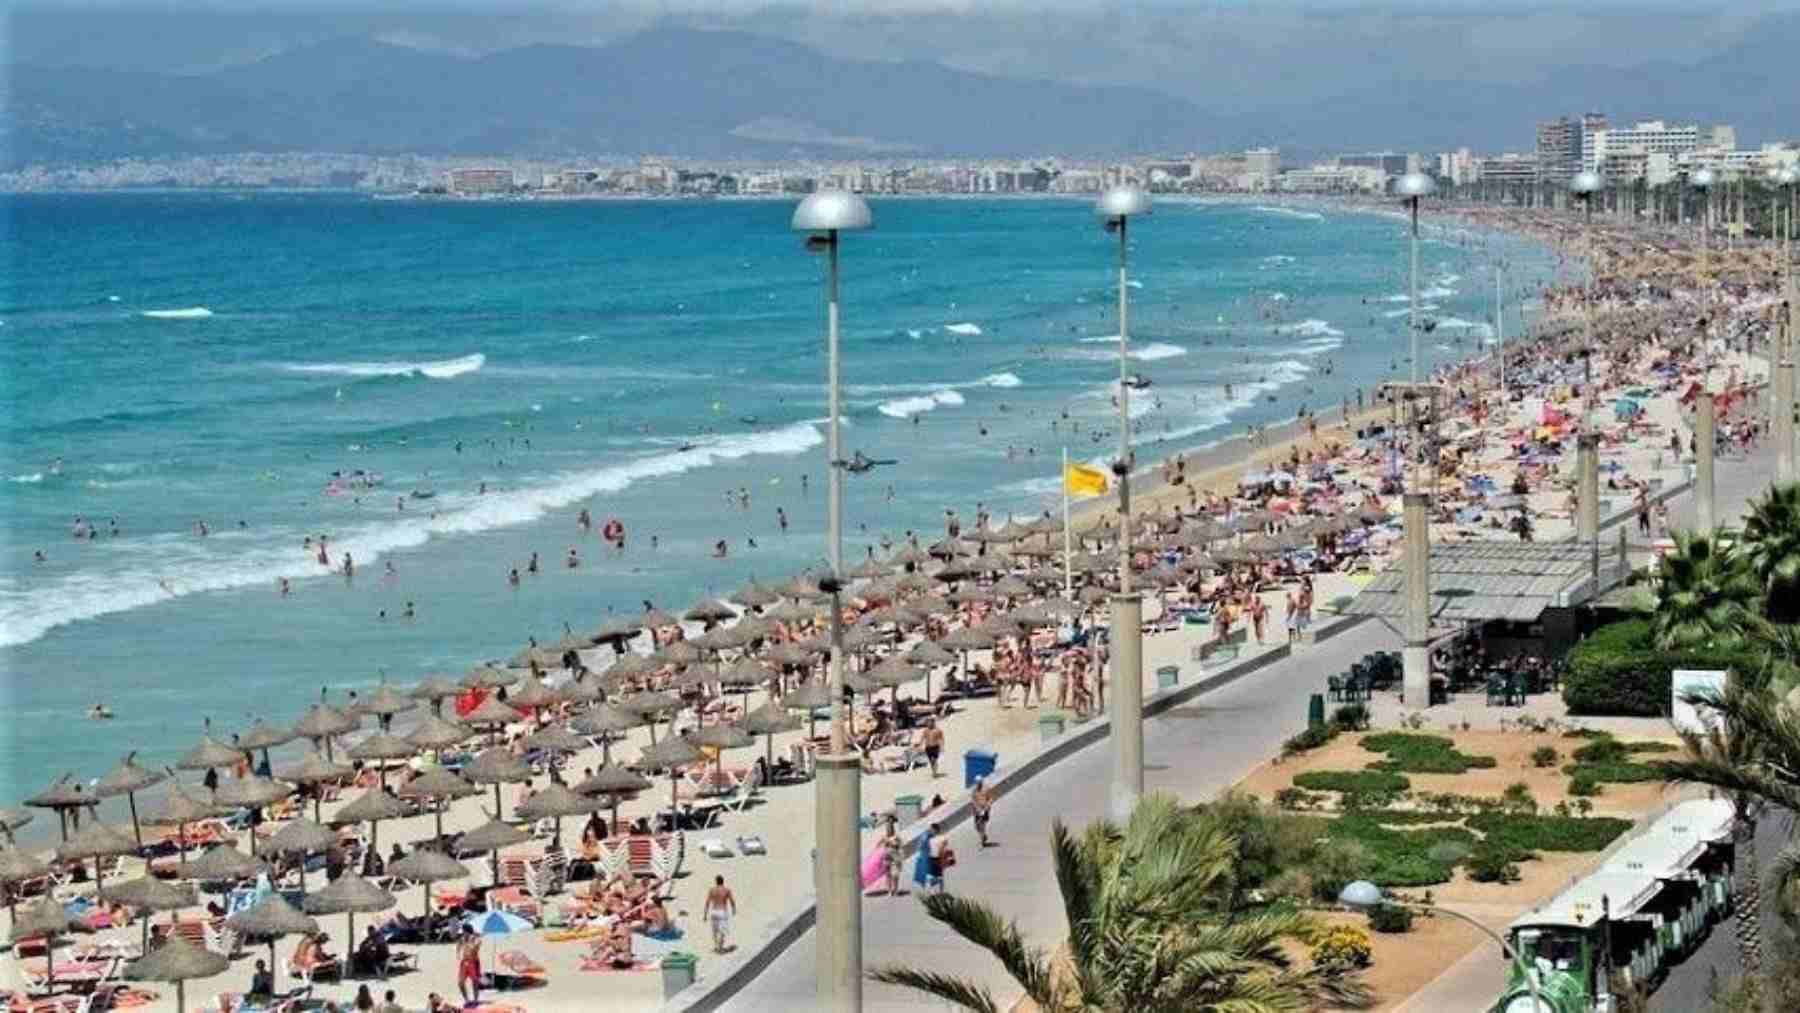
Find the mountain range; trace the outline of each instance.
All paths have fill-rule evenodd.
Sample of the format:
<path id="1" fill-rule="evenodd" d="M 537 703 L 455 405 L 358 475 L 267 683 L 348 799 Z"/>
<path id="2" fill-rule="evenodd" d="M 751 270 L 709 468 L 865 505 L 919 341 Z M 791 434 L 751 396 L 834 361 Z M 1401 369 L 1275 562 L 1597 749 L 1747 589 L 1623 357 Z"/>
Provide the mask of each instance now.
<path id="1" fill-rule="evenodd" d="M 605 46 L 533 45 L 472 57 L 348 37 L 307 45 L 205 74 L 180 74 L 18 64 L 8 67 L 0 107 L 0 159 L 7 168 L 144 156 L 272 151 L 573 156 L 661 154 L 700 158 L 1088 155 L 1219 150 L 1271 143 L 1292 151 L 1387 147 L 1432 150 L 1458 146 L 1529 148 L 1535 119 L 1604 108 L 1616 122 L 1639 116 L 1738 124 L 1741 138 L 1799 135 L 1787 68 L 1800 46 L 1800 16 L 1771 16 L 1739 46 L 1695 63 L 1649 62 L 1626 69 L 1567 68 L 1543 79 L 1499 84 L 1406 78 L 1403 68 L 1371 68 L 1367 86 L 1256 108 L 1223 108 L 1141 87 L 1082 85 L 980 74 L 922 61 L 841 60 L 798 43 L 734 31 L 656 28 Z"/>

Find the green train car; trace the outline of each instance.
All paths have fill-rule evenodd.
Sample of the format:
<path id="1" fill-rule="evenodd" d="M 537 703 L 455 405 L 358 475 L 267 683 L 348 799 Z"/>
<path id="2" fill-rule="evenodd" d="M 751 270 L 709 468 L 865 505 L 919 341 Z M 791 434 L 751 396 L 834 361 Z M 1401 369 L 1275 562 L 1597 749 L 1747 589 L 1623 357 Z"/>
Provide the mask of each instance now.
<path id="1" fill-rule="evenodd" d="M 1732 807 L 1722 800 L 1705 799 L 1680 803 L 1619 849 L 1602 867 L 1537 909 L 1513 920 L 1507 938 L 1521 960 L 1509 963 L 1509 985 L 1492 1008 L 1493 1013 L 1616 1013 L 1621 1003 L 1614 989 L 1655 988 L 1673 965 L 1686 957 L 1731 909 Z M 1535 982 L 1542 1004 L 1535 1007 L 1526 974 Z"/>

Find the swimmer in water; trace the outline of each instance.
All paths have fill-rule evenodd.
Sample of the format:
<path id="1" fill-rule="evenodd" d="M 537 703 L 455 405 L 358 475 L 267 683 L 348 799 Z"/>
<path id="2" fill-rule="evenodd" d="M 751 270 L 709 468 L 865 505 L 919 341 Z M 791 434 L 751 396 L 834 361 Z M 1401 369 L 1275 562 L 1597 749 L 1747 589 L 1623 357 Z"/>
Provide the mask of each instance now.
<path id="1" fill-rule="evenodd" d="M 47 562 L 47 557 L 42 550 L 36 550 L 34 553 L 34 562 L 39 563 L 43 563 Z"/>
<path id="2" fill-rule="evenodd" d="M 413 602 L 409 600 L 405 604 L 402 614 L 402 618 L 411 620 L 415 618 L 415 611 Z"/>
<path id="3" fill-rule="evenodd" d="M 278 579 L 278 592 L 281 597 L 289 597 L 291 590 L 291 586 L 288 578 L 283 577 Z"/>
<path id="4" fill-rule="evenodd" d="M 392 561 L 387 561 L 384 565 L 384 576 L 392 578 L 397 576 L 397 571 Z"/>
<path id="5" fill-rule="evenodd" d="M 784 534 L 788 531 L 789 523 L 787 516 L 783 508 L 777 507 L 777 518 L 780 531 Z"/>
<path id="6" fill-rule="evenodd" d="M 511 587 L 517 588 L 520 584 L 520 577 L 518 569 L 516 567 L 509 570 L 508 583 Z"/>
<path id="7" fill-rule="evenodd" d="M 714 558 L 726 558 L 728 554 L 728 546 L 726 541 L 722 539 L 715 543 L 713 554 Z"/>
<path id="8" fill-rule="evenodd" d="M 347 580 L 352 579 L 354 575 L 355 565 L 352 557 L 350 553 L 346 552 L 343 558 L 342 570 Z"/>
<path id="9" fill-rule="evenodd" d="M 575 548 L 571 547 L 568 552 L 565 567 L 571 569 L 577 568 L 580 564 L 579 556 Z"/>
<path id="10" fill-rule="evenodd" d="M 527 573 L 535 574 L 539 572 L 539 558 L 538 553 L 534 551 L 531 555 L 526 568 Z"/>

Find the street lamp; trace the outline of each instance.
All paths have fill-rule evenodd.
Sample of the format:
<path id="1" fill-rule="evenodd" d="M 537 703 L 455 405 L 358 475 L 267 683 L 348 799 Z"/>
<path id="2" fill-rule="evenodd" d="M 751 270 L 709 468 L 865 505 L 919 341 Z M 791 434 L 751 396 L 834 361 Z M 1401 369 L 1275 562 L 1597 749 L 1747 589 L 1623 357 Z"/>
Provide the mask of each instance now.
<path id="1" fill-rule="evenodd" d="M 1578 440 L 1578 487 L 1581 499 L 1577 536 L 1590 544 L 1590 573 L 1598 593 L 1599 567 L 1598 529 L 1597 440 L 1593 431 L 1595 400 L 1592 371 L 1594 344 L 1592 327 L 1594 314 L 1593 293 L 1590 287 L 1585 294 L 1583 315 L 1585 347 L 1581 354 L 1584 367 L 1584 412 Z M 1600 175 L 1593 171 L 1582 171 L 1573 176 L 1569 184 L 1570 193 L 1580 198 L 1584 206 L 1584 227 L 1591 227 L 1593 198 L 1603 185 Z"/>
<path id="2" fill-rule="evenodd" d="M 1416 384 L 1420 379 L 1420 336 L 1418 279 L 1419 269 L 1419 207 L 1421 198 L 1436 193 L 1437 186 L 1432 177 L 1420 172 L 1409 172 L 1399 178 L 1396 184 L 1396 193 L 1406 199 L 1410 209 L 1410 267 L 1409 318 L 1411 369 L 1410 380 Z"/>
<path id="3" fill-rule="evenodd" d="M 1510 1006 L 1505 1013 L 1555 1013 L 1554 1009 L 1542 999 L 1536 978 L 1530 967 L 1524 963 L 1519 953 L 1498 933 L 1468 916 L 1441 906 L 1408 902 L 1405 906 L 1447 915 L 1473 926 L 1499 945 L 1506 957 L 1519 968 L 1530 992 L 1535 1011 L 1513 1010 Z M 1347 907 L 1364 910 L 1395 902 L 1386 899 L 1380 887 L 1364 879 L 1348 883 L 1339 894 L 1339 902 Z"/>
<path id="4" fill-rule="evenodd" d="M 1127 262 L 1129 219 L 1151 213 L 1151 199 L 1143 189 L 1123 184 L 1105 191 L 1094 206 L 1106 231 L 1118 236 L 1119 379 L 1118 396 L 1120 435 L 1119 457 L 1112 466 L 1119 490 L 1119 590 L 1112 600 L 1112 717 L 1110 733 L 1114 746 L 1114 772 L 1110 803 L 1113 819 L 1127 821 L 1143 789 L 1142 676 L 1142 598 L 1132 592 L 1131 574 L 1130 475 L 1132 460 L 1129 405 L 1131 388 L 1128 375 L 1129 309 Z"/>
<path id="5" fill-rule="evenodd" d="M 842 191 L 822 191 L 805 197 L 792 214 L 791 229 L 807 233 L 805 249 L 827 254 L 826 295 L 828 382 L 828 556 L 832 573 L 820 586 L 832 594 L 831 651 L 828 680 L 831 703 L 830 755 L 816 758 L 816 937 L 818 948 L 816 980 L 820 1008 L 853 1013 L 862 1009 L 862 922 L 857 823 L 860 806 L 860 760 L 849 748 L 844 709 L 844 653 L 841 615 L 837 595 L 842 586 L 842 501 L 844 462 L 840 442 L 841 388 L 839 370 L 839 232 L 869 229 L 873 223 L 870 207 L 860 196 Z"/>
<path id="6" fill-rule="evenodd" d="M 1790 166 L 1779 169 L 1775 174 L 1775 181 L 1778 187 L 1785 187 L 1789 193 L 1789 197 L 1785 228 L 1782 236 L 1784 268 L 1791 273 L 1792 267 L 1791 247 L 1795 224 L 1796 202 L 1797 184 L 1800 184 L 1800 169 Z"/>
<path id="7" fill-rule="evenodd" d="M 1584 206 L 1586 222 L 1591 223 L 1593 197 L 1603 186 L 1600 175 L 1593 171 L 1583 171 L 1575 174 L 1569 184 L 1570 192 L 1581 199 Z"/>
<path id="8" fill-rule="evenodd" d="M 1690 185 L 1700 192 L 1703 200 L 1703 212 L 1701 220 L 1702 248 L 1706 248 L 1709 243 L 1712 207 L 1709 190 L 1717 181 L 1716 173 L 1711 168 L 1701 168 L 1689 178 Z"/>

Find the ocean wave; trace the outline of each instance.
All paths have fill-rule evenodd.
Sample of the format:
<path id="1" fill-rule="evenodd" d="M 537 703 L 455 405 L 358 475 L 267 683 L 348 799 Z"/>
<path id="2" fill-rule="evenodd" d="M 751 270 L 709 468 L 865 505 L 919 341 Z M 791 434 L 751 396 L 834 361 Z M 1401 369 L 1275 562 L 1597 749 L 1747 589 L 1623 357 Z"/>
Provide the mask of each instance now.
<path id="1" fill-rule="evenodd" d="M 1436 321 L 1436 328 L 1442 330 L 1466 330 L 1478 337 L 1492 337 L 1493 329 L 1491 325 L 1485 322 L 1477 321 L 1471 321 L 1455 317 L 1446 317 Z"/>
<path id="2" fill-rule="evenodd" d="M 261 585 L 271 587 L 278 577 L 297 579 L 328 576 L 327 571 L 297 551 L 301 530 L 275 530 L 246 549 L 243 538 L 219 537 L 200 545 L 182 535 L 109 543 L 108 565 L 35 585 L 30 592 L 0 590 L 0 648 L 29 642 L 62 625 L 152 605 L 175 597 Z M 434 538 L 473 534 L 534 522 L 553 512 L 596 496 L 619 492 L 638 482 L 667 477 L 755 455 L 795 456 L 824 444 L 816 426 L 803 422 L 776 429 L 698 439 L 688 450 L 658 451 L 600 468 L 547 476 L 522 489 L 478 495 L 441 496 L 435 502 L 439 515 L 363 524 L 343 531 L 330 542 L 334 558 L 347 551 L 366 569 L 391 552 L 417 547 Z"/>
<path id="3" fill-rule="evenodd" d="M 1010 372 L 999 372 L 984 377 L 979 381 L 982 386 L 1001 388 L 1015 388 L 1022 385 L 1022 381 L 1017 375 Z"/>
<path id="4" fill-rule="evenodd" d="M 589 334 L 579 334 L 571 339 L 571 343 L 585 343 L 594 340 L 596 336 Z"/>
<path id="5" fill-rule="evenodd" d="M 209 309 L 202 306 L 196 306 L 188 308 L 148 310 L 142 311 L 140 315 L 147 318 L 158 319 L 199 319 L 210 318 L 215 314 Z"/>
<path id="6" fill-rule="evenodd" d="M 1316 319 L 1307 319 L 1294 324 L 1278 325 L 1275 329 L 1276 334 L 1288 336 L 1317 337 L 1343 337 L 1344 332 L 1334 327 L 1327 321 Z"/>
<path id="7" fill-rule="evenodd" d="M 1127 354 L 1128 358 L 1139 361 L 1155 361 L 1184 356 L 1190 353 L 1186 347 L 1163 342 L 1149 342 L 1131 346 Z M 1063 357 L 1098 362 L 1117 361 L 1117 351 L 1077 349 L 1066 353 Z M 1116 346 L 1118 340 L 1117 336 L 1099 339 L 1083 339 L 1083 343 L 1107 342 Z"/>
<path id="8" fill-rule="evenodd" d="M 409 376 L 418 375 L 435 379 L 447 379 L 481 370 L 487 361 L 483 353 L 476 353 L 453 359 L 413 362 L 399 361 L 380 361 L 308 364 L 304 363 L 283 364 L 282 368 L 290 372 L 361 377 L 394 376 Z"/>
<path id="9" fill-rule="evenodd" d="M 885 415 L 895 418 L 906 418 L 934 410 L 942 405 L 960 405 L 966 403 L 963 395 L 952 389 L 942 389 L 923 395 L 895 399 L 881 403 L 876 410 Z"/>
<path id="10" fill-rule="evenodd" d="M 1405 307 L 1395 310 L 1387 311 L 1382 314 L 1385 318 L 1394 319 L 1408 316 L 1412 312 L 1410 307 Z M 1438 303 L 1422 302 L 1419 307 L 1420 313 L 1427 313 L 1439 309 Z"/>
<path id="11" fill-rule="evenodd" d="M 1344 343 L 1342 336 L 1327 336 L 1307 340 L 1293 346 L 1292 350 L 1298 354 L 1312 356 L 1335 350 L 1341 347 Z"/>
<path id="12" fill-rule="evenodd" d="M 1127 287 L 1134 289 L 1142 289 L 1144 284 L 1140 281 L 1135 279 L 1129 279 L 1126 283 Z"/>
<path id="13" fill-rule="evenodd" d="M 9 481 L 22 484 L 35 484 L 41 482 L 45 476 L 40 472 L 33 472 L 9 476 Z"/>
<path id="14" fill-rule="evenodd" d="M 1434 285 L 1421 290 L 1419 296 L 1422 301 L 1450 298 L 1457 294 L 1456 290 L 1440 285 Z M 1406 293 L 1398 293 L 1386 297 L 1385 302 L 1404 303 L 1410 302 L 1410 296 Z"/>
<path id="15" fill-rule="evenodd" d="M 1275 291 L 1268 296 L 1270 301 L 1285 301 L 1289 299 L 1287 292 Z"/>
<path id="16" fill-rule="evenodd" d="M 919 329 L 906 329 L 905 332 L 908 337 L 916 340 L 922 338 L 923 332 Z"/>
<path id="17" fill-rule="evenodd" d="M 947 324 L 942 329 L 948 333 L 969 336 L 978 336 L 983 334 L 982 328 L 976 324 L 968 322 Z"/>
<path id="18" fill-rule="evenodd" d="M 1275 254 L 1261 258 L 1261 263 L 1266 266 L 1277 266 L 1285 264 L 1294 263 L 1297 258 L 1291 255 L 1281 254 Z"/>
<path id="19" fill-rule="evenodd" d="M 1279 206 L 1256 205 L 1252 209 L 1259 212 L 1312 221 L 1324 221 L 1324 215 L 1320 213 Z"/>

